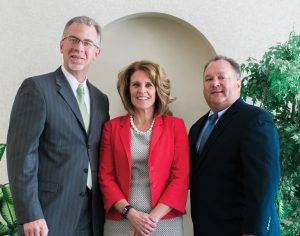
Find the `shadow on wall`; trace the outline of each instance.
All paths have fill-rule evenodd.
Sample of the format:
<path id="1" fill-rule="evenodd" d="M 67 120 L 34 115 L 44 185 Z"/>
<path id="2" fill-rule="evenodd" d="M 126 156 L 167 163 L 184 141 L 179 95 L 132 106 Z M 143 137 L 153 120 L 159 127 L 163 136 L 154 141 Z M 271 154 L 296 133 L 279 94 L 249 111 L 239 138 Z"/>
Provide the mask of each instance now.
<path id="1" fill-rule="evenodd" d="M 101 50 L 101 55 L 91 68 L 89 76 L 93 83 L 109 96 L 110 104 L 110 113 L 112 118 L 125 113 L 116 88 L 117 78 L 118 72 L 123 68 L 134 61 L 144 59 L 151 60 L 158 63 L 164 67 L 168 77 L 171 81 L 171 94 L 178 99 L 170 106 L 175 116 L 182 117 L 186 123 L 187 129 L 202 115 L 207 112 L 208 108 L 202 95 L 202 75 L 204 64 L 216 54 L 212 46 L 202 34 L 190 24 L 173 16 L 159 13 L 142 13 L 124 17 L 113 22 L 107 25 L 103 28 L 103 36 Z"/>

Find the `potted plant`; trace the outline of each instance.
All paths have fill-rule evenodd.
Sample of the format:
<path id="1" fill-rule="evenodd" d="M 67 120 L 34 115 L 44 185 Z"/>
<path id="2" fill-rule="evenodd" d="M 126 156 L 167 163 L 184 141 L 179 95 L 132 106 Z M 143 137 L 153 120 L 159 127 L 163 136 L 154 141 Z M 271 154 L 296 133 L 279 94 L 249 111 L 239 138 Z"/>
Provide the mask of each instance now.
<path id="1" fill-rule="evenodd" d="M 279 134 L 281 150 L 280 154 L 281 168 L 281 178 L 277 200 L 277 207 L 281 225 L 282 236 L 293 236 L 300 235 L 300 153 L 300 58 L 300 36 L 292 32 L 289 36 L 287 42 L 279 43 L 267 50 L 260 61 L 253 58 L 248 58 L 246 62 L 241 67 L 246 76 L 243 80 L 243 86 L 242 95 L 245 99 L 249 99 L 269 111 L 273 118 L 277 126 Z"/>
<path id="2" fill-rule="evenodd" d="M 0 236 L 8 235 L 15 236 L 17 235 L 17 225 L 15 211 L 13 206 L 13 202 L 9 186 L 8 184 L 0 184 L 0 214 L 1 218 L 6 222 L 4 223 L 3 223 L 0 218 Z M 0 161 L 1 161 L 6 145 L 4 144 L 0 144 Z"/>

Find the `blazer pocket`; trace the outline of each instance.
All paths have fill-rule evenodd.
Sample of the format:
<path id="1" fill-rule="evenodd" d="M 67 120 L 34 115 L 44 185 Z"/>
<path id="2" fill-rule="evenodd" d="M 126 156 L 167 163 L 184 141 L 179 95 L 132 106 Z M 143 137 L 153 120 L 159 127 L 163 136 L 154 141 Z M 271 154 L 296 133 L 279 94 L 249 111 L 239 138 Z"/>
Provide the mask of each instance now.
<path id="1" fill-rule="evenodd" d="M 39 182 L 38 185 L 39 191 L 49 192 L 56 193 L 58 190 L 59 184 L 55 183 L 47 182 Z"/>

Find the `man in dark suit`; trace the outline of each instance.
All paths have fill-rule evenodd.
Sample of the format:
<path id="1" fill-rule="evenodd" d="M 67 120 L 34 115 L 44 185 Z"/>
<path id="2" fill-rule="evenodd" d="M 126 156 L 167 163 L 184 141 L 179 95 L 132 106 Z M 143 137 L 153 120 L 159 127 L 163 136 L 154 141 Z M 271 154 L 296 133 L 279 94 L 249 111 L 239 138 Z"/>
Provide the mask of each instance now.
<path id="1" fill-rule="evenodd" d="M 197 121 L 191 128 L 189 134 L 191 158 L 191 174 L 190 179 L 191 211 L 194 228 L 194 235 L 201 236 L 236 236 L 240 235 L 275 236 L 280 235 L 279 224 L 274 204 L 280 176 L 279 153 L 279 142 L 277 130 L 270 116 L 260 108 L 247 104 L 240 98 L 241 84 L 241 74 L 239 66 L 234 60 L 222 56 L 218 56 L 208 62 L 204 69 L 204 97 L 211 110 Z"/>
<path id="2" fill-rule="evenodd" d="M 7 140 L 7 159 L 8 173 L 18 224 L 18 235 L 43 236 L 47 235 L 58 236 L 83 236 L 102 235 L 104 218 L 103 204 L 99 189 L 97 178 L 99 145 L 102 126 L 109 118 L 107 96 L 100 91 L 87 80 L 88 69 L 93 61 L 100 56 L 100 47 L 101 29 L 97 22 L 86 16 L 72 18 L 66 25 L 60 43 L 60 50 L 63 56 L 63 65 L 51 73 L 25 79 L 17 93 L 12 110 Z"/>

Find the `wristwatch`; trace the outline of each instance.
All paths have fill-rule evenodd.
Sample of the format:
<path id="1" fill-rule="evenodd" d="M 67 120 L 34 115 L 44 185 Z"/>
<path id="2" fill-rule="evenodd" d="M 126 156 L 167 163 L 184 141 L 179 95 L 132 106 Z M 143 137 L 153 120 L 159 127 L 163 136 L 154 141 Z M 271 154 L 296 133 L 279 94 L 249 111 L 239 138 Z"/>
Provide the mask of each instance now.
<path id="1" fill-rule="evenodd" d="M 130 209 L 134 207 L 130 205 L 129 205 L 125 206 L 125 207 L 122 212 L 121 215 L 124 219 L 127 219 L 127 215 Z"/>

